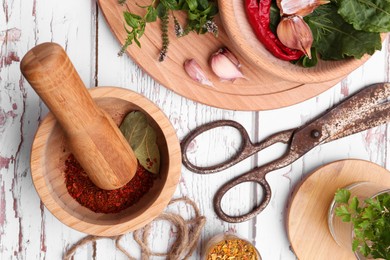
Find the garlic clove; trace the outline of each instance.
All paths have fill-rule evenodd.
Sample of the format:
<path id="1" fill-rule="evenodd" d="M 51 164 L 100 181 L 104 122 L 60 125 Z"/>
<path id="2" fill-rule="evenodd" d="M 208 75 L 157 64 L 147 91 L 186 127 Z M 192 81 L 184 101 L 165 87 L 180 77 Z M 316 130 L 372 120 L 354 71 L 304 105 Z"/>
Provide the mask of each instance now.
<path id="1" fill-rule="evenodd" d="M 280 41 L 286 46 L 293 49 L 301 50 L 307 56 L 311 59 L 311 47 L 313 42 L 313 38 L 312 33 L 310 28 L 301 16 L 289 16 L 287 17 L 283 17 L 279 23 L 277 29 L 277 35 Z"/>
<path id="2" fill-rule="evenodd" d="M 239 68 L 241 67 L 241 63 L 240 62 L 237 58 L 228 48 L 224 47 L 220 49 L 219 48 L 218 52 L 226 56 L 235 66 Z"/>
<path id="3" fill-rule="evenodd" d="M 194 80 L 204 85 L 210 86 L 213 87 L 213 83 L 208 79 L 198 63 L 193 59 L 189 59 L 184 62 L 184 68 L 187 74 Z"/>
<path id="4" fill-rule="evenodd" d="M 210 60 L 210 62 L 211 68 L 216 75 L 222 80 L 229 80 L 233 81 L 238 78 L 245 78 L 239 68 L 241 65 L 240 63 L 234 54 L 230 52 L 227 48 L 223 48 L 211 55 Z"/>
<path id="5" fill-rule="evenodd" d="M 280 10 L 280 12 L 281 16 L 286 15 L 296 15 L 305 16 L 313 12 L 315 8 L 316 8 L 321 5 L 329 3 L 331 1 L 325 0 L 277 0 L 277 5 Z"/>

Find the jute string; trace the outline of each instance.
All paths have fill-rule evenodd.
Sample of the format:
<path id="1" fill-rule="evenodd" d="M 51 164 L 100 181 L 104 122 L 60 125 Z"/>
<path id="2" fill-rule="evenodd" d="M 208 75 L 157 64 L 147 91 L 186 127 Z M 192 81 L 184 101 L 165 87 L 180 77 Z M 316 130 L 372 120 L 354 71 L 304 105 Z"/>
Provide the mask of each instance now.
<path id="1" fill-rule="evenodd" d="M 174 199 L 170 201 L 169 205 L 179 202 L 183 202 L 189 205 L 193 208 L 195 215 L 193 219 L 186 220 L 179 214 L 168 212 L 163 213 L 144 227 L 133 232 L 133 237 L 140 248 L 141 252 L 141 260 L 148 260 L 152 256 L 156 256 L 165 257 L 170 260 L 175 260 L 188 259 L 193 253 L 197 245 L 201 231 L 206 222 L 206 218 L 200 215 L 199 209 L 195 203 L 188 198 L 184 197 L 182 198 Z M 170 248 L 164 253 L 154 252 L 150 249 L 148 239 L 151 232 L 153 223 L 159 221 L 164 221 L 164 220 L 169 222 L 176 227 L 177 231 L 176 237 Z M 63 259 L 66 260 L 70 260 L 77 250 L 86 245 L 102 239 L 111 239 L 115 241 L 115 247 L 131 260 L 136 260 L 120 243 L 122 238 L 126 235 L 122 235 L 111 237 L 102 237 L 90 235 L 81 239 L 70 247 L 64 254 Z"/>

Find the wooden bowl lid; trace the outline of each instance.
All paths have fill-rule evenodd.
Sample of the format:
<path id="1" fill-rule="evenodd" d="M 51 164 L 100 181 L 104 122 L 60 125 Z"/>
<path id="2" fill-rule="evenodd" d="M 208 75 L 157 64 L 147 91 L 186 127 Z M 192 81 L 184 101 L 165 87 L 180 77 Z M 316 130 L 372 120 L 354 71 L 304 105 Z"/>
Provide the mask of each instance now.
<path id="1" fill-rule="evenodd" d="M 293 250 L 298 258 L 302 260 L 341 259 L 356 259 L 353 252 L 337 245 L 332 236 L 328 228 L 327 220 L 329 207 L 338 188 L 342 188 L 356 182 L 368 181 L 382 184 L 390 186 L 390 173 L 384 168 L 371 162 L 360 160 L 340 160 L 321 167 L 306 177 L 304 181 L 296 187 L 288 207 L 287 220 L 287 226 L 288 234 Z"/>

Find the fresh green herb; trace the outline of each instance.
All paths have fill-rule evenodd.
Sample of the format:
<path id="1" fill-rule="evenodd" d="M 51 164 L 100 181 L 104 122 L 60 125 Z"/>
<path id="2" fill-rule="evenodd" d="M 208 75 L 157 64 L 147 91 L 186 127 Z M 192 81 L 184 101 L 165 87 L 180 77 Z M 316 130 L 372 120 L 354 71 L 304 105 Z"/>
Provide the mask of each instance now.
<path id="1" fill-rule="evenodd" d="M 158 16 L 161 20 L 161 24 L 162 38 L 163 42 L 159 57 L 159 61 L 163 61 L 167 54 L 169 42 L 168 35 L 169 16 L 171 11 L 174 18 L 174 26 L 175 34 L 178 38 L 184 36 L 191 32 L 195 32 L 198 34 L 203 34 L 208 32 L 213 33 L 216 37 L 218 34 L 218 27 L 213 19 L 218 12 L 216 1 L 202 0 L 154 0 L 148 5 L 139 7 L 146 9 L 146 13 L 143 17 L 125 10 L 125 13 L 124 11 L 125 29 L 127 33 L 127 38 L 118 55 L 122 55 L 130 45 L 134 42 L 140 47 L 141 47 L 139 40 L 144 33 L 147 23 L 151 23 L 156 21 Z M 177 11 L 184 11 L 187 18 L 186 26 L 184 28 L 178 21 L 173 13 Z M 127 0 L 118 0 L 118 4 L 124 4 Z"/>
<path id="2" fill-rule="evenodd" d="M 337 12 L 337 7 L 333 4 L 327 4 L 317 7 L 313 13 L 304 18 L 311 29 L 313 34 L 313 45 L 323 60 L 337 60 L 352 57 L 359 59 L 366 53 L 372 55 L 375 51 L 381 49 L 381 41 L 379 33 L 373 33 L 354 29 L 353 26 L 346 22 Z"/>
<path id="3" fill-rule="evenodd" d="M 342 16 L 344 20 L 353 25 L 355 29 L 360 30 L 371 32 L 390 32 L 390 1 L 386 0 L 353 0 L 355 1 L 347 0 L 334 0 L 338 6 L 338 13 Z"/>
<path id="4" fill-rule="evenodd" d="M 352 221 L 355 235 L 353 241 L 352 246 L 353 252 L 358 250 L 365 256 L 376 258 L 390 259 L 390 193 L 385 193 L 381 194 L 374 198 L 366 199 L 364 205 L 360 206 L 359 201 L 356 197 L 350 198 L 350 191 L 343 189 L 339 189 L 335 195 L 335 200 L 338 205 L 335 211 L 336 215 L 342 218 L 343 222 L 348 222 Z"/>
<path id="5" fill-rule="evenodd" d="M 164 61 L 167 55 L 168 47 L 169 43 L 168 30 L 169 20 L 168 11 L 165 9 L 161 18 L 161 31 L 162 43 L 162 47 L 160 52 L 159 59 L 160 62 Z"/>
<path id="6" fill-rule="evenodd" d="M 380 32 L 390 32 L 390 4 L 389 0 L 358 0 L 354 1 L 346 0 L 331 0 L 332 2 L 318 7 L 310 14 L 304 17 L 305 22 L 309 25 L 313 35 L 313 42 L 312 46 L 316 51 L 311 50 L 313 54 L 317 52 L 322 60 L 339 60 L 347 58 L 354 58 L 359 59 L 365 54 L 371 55 L 377 50 L 381 49 L 381 43 Z M 273 3 L 270 14 L 271 24 L 271 28 L 274 32 L 280 20 L 279 10 L 277 6 Z M 294 62 L 300 64 L 305 67 L 311 67 L 317 65 L 317 55 L 312 56 L 316 59 L 310 60 L 306 57 Z"/>
<path id="7" fill-rule="evenodd" d="M 155 174 L 159 173 L 160 161 L 160 155 L 157 143 L 156 142 L 156 135 L 155 131 L 152 126 L 150 126 L 145 115 L 141 112 L 135 111 L 128 114 L 124 119 L 120 126 L 120 129 L 122 133 L 128 141 L 135 154 L 135 155 L 139 162 L 144 168 L 150 172 Z"/>

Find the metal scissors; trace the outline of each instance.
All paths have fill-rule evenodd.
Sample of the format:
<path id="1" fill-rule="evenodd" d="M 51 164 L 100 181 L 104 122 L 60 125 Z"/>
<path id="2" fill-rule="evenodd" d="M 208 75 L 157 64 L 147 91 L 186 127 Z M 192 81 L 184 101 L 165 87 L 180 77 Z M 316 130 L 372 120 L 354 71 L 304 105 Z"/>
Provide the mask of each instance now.
<path id="1" fill-rule="evenodd" d="M 316 146 L 325 143 L 377 126 L 386 123 L 390 121 L 390 104 L 389 100 L 390 92 L 390 83 L 377 83 L 366 88 L 351 96 L 313 120 L 298 128 L 282 131 L 272 135 L 258 143 L 252 143 L 247 132 L 242 125 L 234 121 L 228 120 L 222 120 L 209 123 L 201 126 L 192 131 L 183 139 L 181 143 L 183 163 L 188 169 L 196 173 L 205 174 L 215 173 L 226 169 L 251 156 L 267 147 L 280 142 L 288 145 L 287 151 L 279 158 L 261 166 L 256 167 L 248 172 L 237 177 L 224 184 L 217 192 L 214 197 L 214 208 L 217 215 L 223 220 L 228 222 L 235 223 L 246 221 L 254 217 L 265 209 L 269 203 L 271 198 L 271 188 L 265 177 L 270 172 L 286 166 L 292 163 Z M 226 161 L 213 166 L 203 167 L 196 166 L 190 162 L 187 156 L 187 149 L 189 145 L 194 138 L 208 130 L 224 126 L 228 126 L 236 128 L 240 132 L 242 139 L 241 146 L 235 155 Z M 230 189 L 244 182 L 254 182 L 260 184 L 263 190 L 263 198 L 259 205 L 255 206 L 250 212 L 240 216 L 229 216 L 221 209 L 221 202 L 223 197 Z"/>

